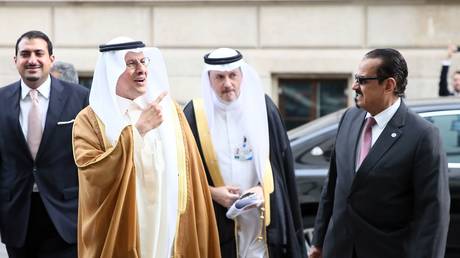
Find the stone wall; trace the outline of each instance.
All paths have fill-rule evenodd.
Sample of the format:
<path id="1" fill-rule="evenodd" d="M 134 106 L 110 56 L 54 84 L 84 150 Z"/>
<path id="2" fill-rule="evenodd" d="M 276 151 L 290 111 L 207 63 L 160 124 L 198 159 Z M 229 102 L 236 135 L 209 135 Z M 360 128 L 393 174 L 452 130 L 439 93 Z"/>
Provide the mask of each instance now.
<path id="1" fill-rule="evenodd" d="M 370 49 L 378 47 L 391 47 L 399 49 L 408 61 L 410 78 L 407 93 L 409 99 L 436 96 L 440 62 L 445 57 L 447 42 L 460 43 L 460 24 L 458 20 L 460 5 L 457 1 L 302 1 L 168 1 L 0 1 L 0 85 L 19 79 L 13 61 L 15 40 L 24 32 L 33 29 L 42 30 L 50 36 L 55 46 L 55 59 L 73 63 L 82 74 L 91 75 L 98 55 L 97 47 L 114 37 L 122 35 L 137 39 L 162 49 L 167 63 L 173 97 L 182 102 L 199 95 L 199 86 L 203 55 L 213 48 L 227 46 L 240 49 L 248 62 L 258 70 L 269 94 L 276 100 L 278 88 L 276 77 L 285 75 L 328 76 L 340 75 L 348 77 L 351 86 L 351 78 L 363 54 Z M 453 65 L 460 67 L 460 54 L 453 59 Z"/>

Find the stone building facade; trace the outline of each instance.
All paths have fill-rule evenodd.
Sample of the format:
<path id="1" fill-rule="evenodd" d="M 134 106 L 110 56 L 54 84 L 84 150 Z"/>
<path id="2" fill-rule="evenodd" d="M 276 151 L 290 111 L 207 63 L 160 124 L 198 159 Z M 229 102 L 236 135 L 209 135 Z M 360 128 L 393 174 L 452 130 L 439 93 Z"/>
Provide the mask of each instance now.
<path id="1" fill-rule="evenodd" d="M 408 98 L 437 97 L 437 86 L 441 60 L 445 57 L 447 44 L 451 42 L 460 44 L 460 1 L 403 0 L 399 1 L 355 0 L 334 1 L 330 0 L 277 1 L 249 0 L 241 1 L 233 0 L 152 0 L 134 1 L 76 0 L 34 1 L 30 0 L 12 1 L 0 1 L 0 86 L 19 79 L 13 60 L 15 40 L 24 32 L 33 29 L 42 30 L 50 36 L 55 45 L 56 60 L 74 63 L 83 80 L 90 79 L 98 56 L 98 46 L 117 36 L 123 35 L 146 42 L 150 46 L 159 47 L 163 52 L 168 68 L 172 96 L 182 103 L 200 95 L 200 77 L 203 55 L 213 48 L 227 46 L 241 50 L 247 61 L 255 67 L 260 74 L 269 95 L 280 105 L 282 112 L 288 116 L 292 113 L 294 124 L 307 119 L 296 113 L 297 104 L 305 109 L 309 105 L 315 107 L 307 121 L 354 102 L 351 88 L 354 72 L 363 54 L 372 48 L 390 47 L 399 49 L 408 61 L 410 78 L 407 93 Z M 460 66 L 459 54 L 453 58 L 453 66 Z"/>

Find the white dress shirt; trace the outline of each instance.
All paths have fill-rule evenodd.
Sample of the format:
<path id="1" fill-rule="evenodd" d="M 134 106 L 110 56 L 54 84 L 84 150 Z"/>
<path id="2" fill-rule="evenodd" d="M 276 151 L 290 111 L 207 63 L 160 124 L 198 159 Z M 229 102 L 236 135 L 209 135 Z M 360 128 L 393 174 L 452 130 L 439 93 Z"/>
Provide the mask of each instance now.
<path id="1" fill-rule="evenodd" d="M 20 106 L 19 120 L 24 137 L 24 139 L 27 139 L 29 110 L 30 111 L 32 104 L 32 100 L 29 93 L 32 89 L 28 87 L 21 78 L 21 97 L 19 102 Z M 51 82 L 50 75 L 47 79 L 42 85 L 40 85 L 37 89 L 41 115 L 42 115 L 42 129 L 44 130 L 49 102 Z M 33 188 L 33 192 L 39 192 L 37 185 L 34 182 Z"/>
<path id="2" fill-rule="evenodd" d="M 383 111 L 378 114 L 374 116 L 376 123 L 372 128 L 372 139 L 371 146 L 373 146 L 385 128 L 388 123 L 392 118 L 397 111 L 400 106 L 401 102 L 401 98 L 398 98 L 392 105 Z M 360 154 L 360 147 L 362 143 L 361 140 L 362 140 L 360 136 L 360 142 L 357 149 L 356 170 L 360 167 L 358 167 L 358 162 Z M 365 119 L 372 116 L 370 113 L 367 113 Z"/>
<path id="3" fill-rule="evenodd" d="M 30 109 L 32 105 L 32 101 L 29 93 L 32 89 L 25 84 L 23 80 L 21 80 L 21 91 L 20 106 L 20 110 L 19 119 L 23 134 L 25 139 L 28 131 L 28 118 Z M 48 76 L 48 79 L 41 85 L 37 88 L 40 107 L 40 111 L 42 115 L 42 128 L 44 129 L 45 125 L 47 112 L 49 104 L 51 81 L 50 76 Z"/>

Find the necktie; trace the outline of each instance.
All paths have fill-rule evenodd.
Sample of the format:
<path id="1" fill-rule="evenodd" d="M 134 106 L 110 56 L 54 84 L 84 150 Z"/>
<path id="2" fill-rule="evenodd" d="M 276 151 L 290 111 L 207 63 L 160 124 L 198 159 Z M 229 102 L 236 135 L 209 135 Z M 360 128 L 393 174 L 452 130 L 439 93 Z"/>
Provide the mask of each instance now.
<path id="1" fill-rule="evenodd" d="M 28 116 L 27 142 L 29 146 L 30 151 L 34 160 L 35 160 L 38 149 L 41 141 L 42 135 L 42 125 L 41 112 L 39 104 L 38 91 L 36 90 L 31 90 L 28 95 L 31 97 L 32 103 Z"/>
<path id="2" fill-rule="evenodd" d="M 370 150 L 372 145 L 372 128 L 376 123 L 375 119 L 372 117 L 368 117 L 366 120 L 363 131 L 361 141 L 360 154 L 359 156 L 358 167 L 360 166 Z"/>

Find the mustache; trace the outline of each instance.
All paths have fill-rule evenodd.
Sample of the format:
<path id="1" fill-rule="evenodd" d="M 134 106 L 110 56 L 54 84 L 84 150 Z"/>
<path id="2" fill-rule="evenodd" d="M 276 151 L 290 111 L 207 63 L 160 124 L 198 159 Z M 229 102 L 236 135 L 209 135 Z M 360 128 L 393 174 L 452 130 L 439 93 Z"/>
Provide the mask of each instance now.
<path id="1" fill-rule="evenodd" d="M 355 105 L 357 108 L 361 108 L 359 104 L 358 103 L 358 99 L 357 101 L 358 95 L 359 94 L 363 95 L 362 94 L 362 92 L 358 90 L 355 91 L 355 95 L 354 99 Z"/>
<path id="2" fill-rule="evenodd" d="M 28 68 L 41 68 L 42 66 L 43 65 L 35 64 L 29 64 L 31 65 L 27 64 L 29 65 L 25 65 L 26 70 Z"/>

